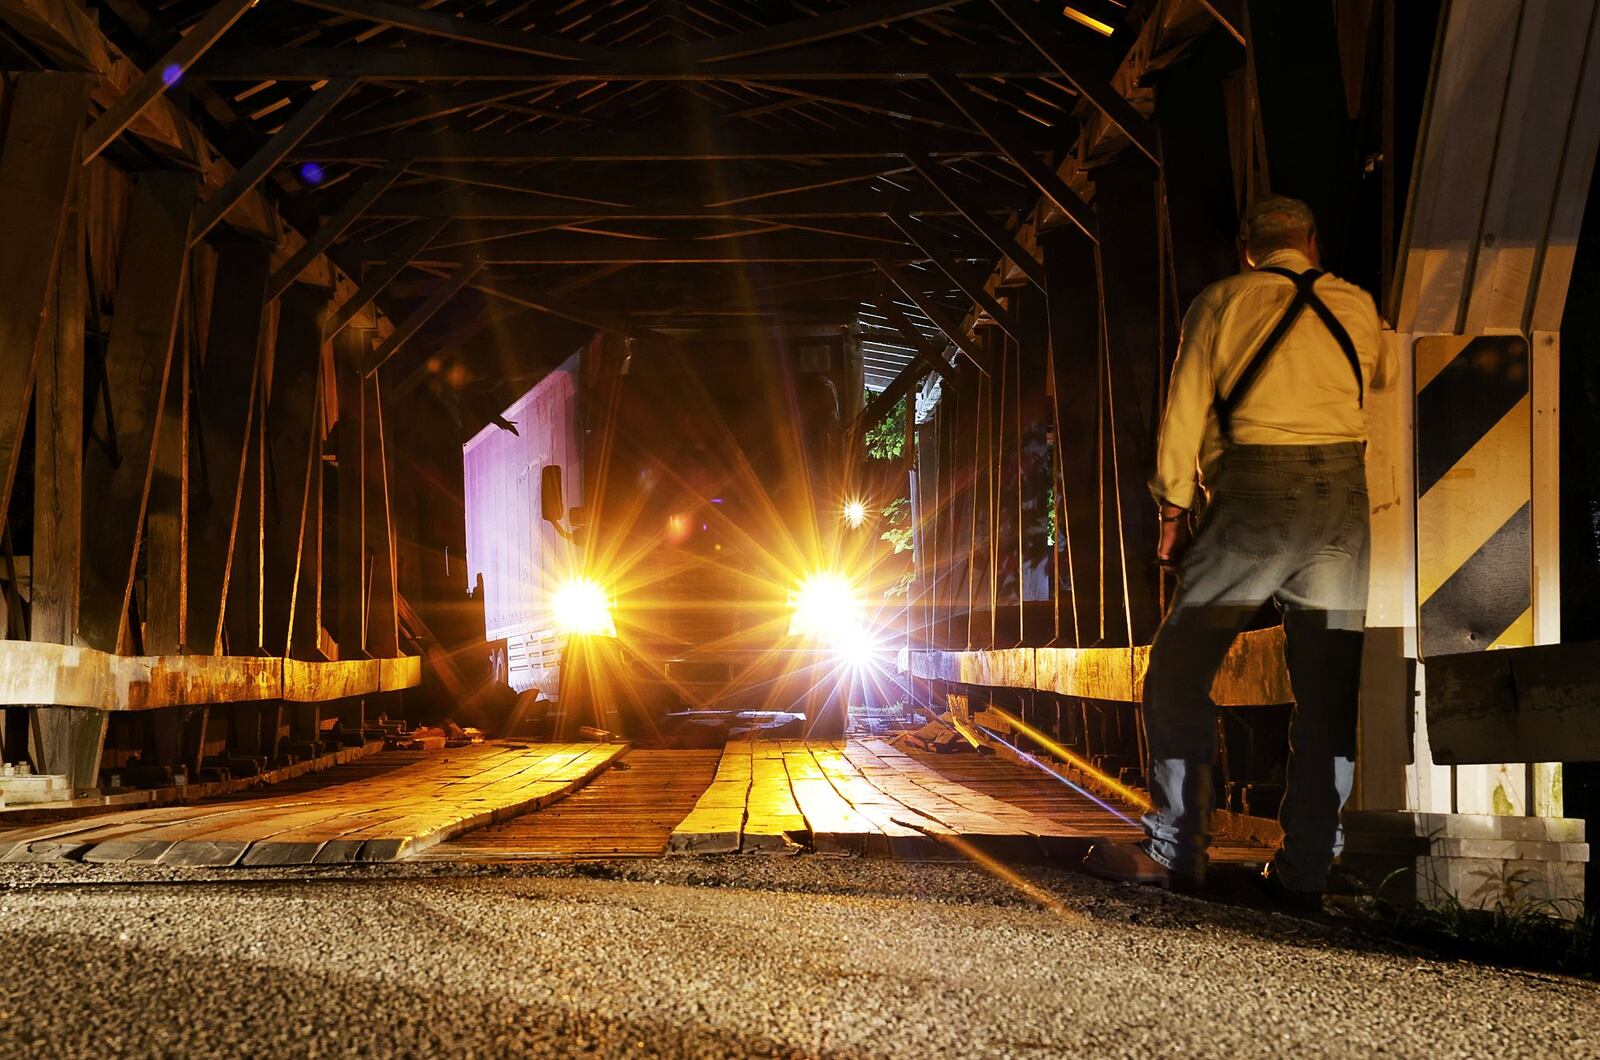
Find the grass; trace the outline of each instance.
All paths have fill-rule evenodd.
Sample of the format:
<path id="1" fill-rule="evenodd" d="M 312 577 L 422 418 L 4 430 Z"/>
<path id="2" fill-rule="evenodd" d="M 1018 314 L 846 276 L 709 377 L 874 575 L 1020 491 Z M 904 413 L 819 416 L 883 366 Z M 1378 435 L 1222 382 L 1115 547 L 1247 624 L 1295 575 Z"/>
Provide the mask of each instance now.
<path id="1" fill-rule="evenodd" d="M 1583 911 L 1581 902 L 1546 899 L 1519 899 L 1482 909 L 1465 906 L 1452 894 L 1428 907 L 1395 904 L 1379 897 L 1365 896 L 1358 904 L 1359 911 L 1395 936 L 1455 956 L 1479 961 L 1600 979 L 1600 911 Z M 1386 890 L 1388 879 L 1378 892 Z"/>

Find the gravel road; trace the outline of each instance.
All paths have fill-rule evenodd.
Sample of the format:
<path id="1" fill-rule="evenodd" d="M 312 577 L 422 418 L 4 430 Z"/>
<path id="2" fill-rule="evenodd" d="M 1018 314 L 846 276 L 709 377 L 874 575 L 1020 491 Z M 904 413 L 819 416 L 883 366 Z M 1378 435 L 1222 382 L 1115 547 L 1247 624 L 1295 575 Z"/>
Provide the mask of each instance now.
<path id="1" fill-rule="evenodd" d="M 1073 874 L 1034 870 L 1018 885 L 965 865 L 911 865 L 817 858 L 745 858 L 576 865 L 405 865 L 364 870 L 206 873 L 62 866 L 0 866 L 0 1055 L 341 1056 L 570 1055 L 944 1057 L 1149 1056 L 1600 1056 L 1600 984 L 1446 960 L 1363 936 L 1341 927 L 1102 884 Z"/>

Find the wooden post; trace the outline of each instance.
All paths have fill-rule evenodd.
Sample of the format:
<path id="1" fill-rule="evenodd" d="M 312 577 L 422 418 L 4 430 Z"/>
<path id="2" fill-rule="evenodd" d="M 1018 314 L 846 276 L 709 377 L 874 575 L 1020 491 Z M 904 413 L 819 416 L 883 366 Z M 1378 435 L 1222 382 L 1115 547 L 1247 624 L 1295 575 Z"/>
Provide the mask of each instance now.
<path id="1" fill-rule="evenodd" d="M 226 655 L 257 655 L 263 653 L 262 607 L 265 582 L 263 559 L 265 464 L 264 458 L 265 424 L 263 387 L 256 385 L 247 417 L 250 425 L 245 438 L 241 464 L 242 470 L 235 522 L 237 527 L 229 566 L 226 598 L 222 600 L 223 620 L 227 642 Z"/>
<path id="2" fill-rule="evenodd" d="M 1100 316 L 1094 295 L 1097 289 L 1094 246 L 1074 234 L 1064 233 L 1043 240 L 1049 292 L 1048 300 L 1051 367 L 1054 385 L 1055 417 L 1060 478 L 1056 503 L 1065 532 L 1056 544 L 1063 552 L 1061 567 L 1067 578 L 1058 602 L 1063 610 L 1059 617 L 1063 638 L 1077 646 L 1095 644 L 1103 634 L 1100 565 L 1100 493 L 1097 470 L 1100 378 L 1099 373 Z"/>
<path id="3" fill-rule="evenodd" d="M 1051 425 L 1048 378 L 1048 336 L 1044 297 L 1031 287 L 1012 289 L 1012 312 L 1019 329 L 1017 374 L 1020 393 L 1018 408 L 1020 507 L 1019 541 L 1023 616 L 1020 641 L 1026 645 L 1044 645 L 1057 635 L 1052 603 L 1052 567 L 1049 543 L 1049 503 L 1053 462 L 1049 437 Z"/>
<path id="4" fill-rule="evenodd" d="M 400 654 L 398 639 L 394 534 L 389 497 L 386 438 L 378 375 L 374 374 L 365 378 L 363 386 L 364 470 L 364 489 L 366 513 L 365 534 L 370 574 L 365 643 L 368 654 L 375 657 L 396 657 Z"/>
<path id="5" fill-rule="evenodd" d="M 109 426 L 114 430 L 115 462 L 102 445 L 91 445 L 85 464 L 84 556 L 80 626 L 84 642 L 103 651 L 119 651 L 128 639 L 126 618 L 149 493 L 153 452 L 165 399 L 173 341 L 186 271 L 189 227 L 195 201 L 195 178 L 184 173 L 145 173 L 138 180 L 124 238 L 111 334 L 106 353 L 106 382 L 114 423 Z"/>
<path id="6" fill-rule="evenodd" d="M 1149 644 L 1161 619 L 1159 572 L 1152 555 L 1158 531 L 1155 505 L 1146 485 L 1153 474 L 1159 411 L 1157 403 L 1166 360 L 1161 326 L 1163 274 L 1156 175 L 1146 161 L 1130 154 L 1096 170 L 1096 204 L 1102 232 L 1100 297 L 1104 306 L 1109 354 L 1106 371 L 1111 416 L 1106 438 L 1111 447 L 1110 492 L 1107 497 L 1108 611 L 1117 618 L 1108 621 L 1107 633 L 1119 644 Z"/>
<path id="7" fill-rule="evenodd" d="M 53 340 L 39 361 L 36 384 L 34 535 L 30 637 L 37 642 L 72 644 L 77 636 L 82 533 L 85 284 L 81 206 L 76 197 L 63 242 L 50 331 Z M 67 775 L 75 791 L 96 787 L 107 720 L 106 712 L 42 705 L 29 710 L 29 757 L 37 773 Z"/>
<path id="8" fill-rule="evenodd" d="M 173 373 L 166 392 L 151 481 L 147 525 L 146 560 L 147 584 L 143 653 L 153 655 L 174 655 L 184 652 L 186 638 L 188 534 L 188 469 L 190 361 L 187 339 L 176 344 Z"/>
<path id="9" fill-rule="evenodd" d="M 221 653 L 224 608 L 244 512 L 247 440 L 255 433 L 260 370 L 264 295 L 273 248 L 258 242 L 229 241 L 218 246 L 215 280 L 203 362 L 198 365 L 198 408 L 194 409 L 206 455 L 205 476 L 191 505 L 189 644 L 196 653 Z M 242 561 L 248 562 L 248 546 L 239 554 Z"/>
<path id="10" fill-rule="evenodd" d="M 70 196 L 75 184 L 80 133 L 87 105 L 88 83 L 84 74 L 24 73 L 17 75 L 4 142 L 0 147 L 0 230 L 5 248 L 0 258 L 0 390 L 0 527 L 4 527 L 28 412 L 38 354 L 45 337 L 45 320 L 63 243 Z"/>
<path id="11" fill-rule="evenodd" d="M 289 651 L 293 625 L 299 621 L 291 612 L 304 594 L 313 611 L 307 619 L 306 631 L 315 636 L 321 620 L 315 612 L 317 586 L 310 580 L 296 577 L 306 543 L 301 534 L 308 521 L 308 491 L 320 484 L 321 455 L 318 386 L 322 347 L 318 319 L 322 293 L 304 287 L 289 291 L 281 301 L 275 348 L 272 390 L 268 406 L 267 447 L 275 473 L 268 493 L 265 555 L 266 586 L 264 640 L 266 651 L 279 656 Z M 320 524 L 320 495 L 316 520 Z"/>
<path id="12" fill-rule="evenodd" d="M 364 328 L 346 328 L 333 338 L 338 407 L 334 441 L 338 464 L 338 491 L 335 625 L 333 632 L 341 660 L 365 658 L 367 565 L 365 491 L 365 440 L 362 367 L 365 363 L 369 334 Z"/>

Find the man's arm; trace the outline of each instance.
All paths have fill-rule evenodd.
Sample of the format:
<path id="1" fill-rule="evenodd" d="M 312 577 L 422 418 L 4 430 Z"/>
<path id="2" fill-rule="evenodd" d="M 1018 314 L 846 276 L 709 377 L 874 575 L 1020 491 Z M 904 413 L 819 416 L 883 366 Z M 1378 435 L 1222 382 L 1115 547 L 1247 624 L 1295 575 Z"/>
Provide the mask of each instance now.
<path id="1" fill-rule="evenodd" d="M 1178 354 L 1173 370 L 1159 436 L 1155 475 L 1149 487 L 1164 511 L 1193 508 L 1197 487 L 1198 461 L 1214 396 L 1215 385 L 1212 365 L 1217 323 L 1214 300 L 1204 291 L 1184 317 Z"/>

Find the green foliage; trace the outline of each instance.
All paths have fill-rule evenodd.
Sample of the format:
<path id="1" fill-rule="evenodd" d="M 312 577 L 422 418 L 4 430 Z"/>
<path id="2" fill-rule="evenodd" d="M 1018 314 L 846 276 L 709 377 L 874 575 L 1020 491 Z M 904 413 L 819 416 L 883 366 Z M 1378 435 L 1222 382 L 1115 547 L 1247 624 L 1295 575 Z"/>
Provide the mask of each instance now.
<path id="1" fill-rule="evenodd" d="M 890 412 L 868 428 L 864 440 L 866 453 L 869 458 L 877 460 L 899 460 L 904 457 L 906 400 L 903 396 Z M 866 398 L 869 402 L 873 396 L 869 391 Z"/>
<path id="2" fill-rule="evenodd" d="M 881 535 L 881 539 L 891 544 L 895 554 L 909 551 L 913 546 L 914 531 L 910 524 L 910 498 L 900 497 L 892 501 L 881 510 L 887 527 Z"/>

